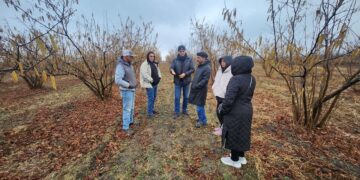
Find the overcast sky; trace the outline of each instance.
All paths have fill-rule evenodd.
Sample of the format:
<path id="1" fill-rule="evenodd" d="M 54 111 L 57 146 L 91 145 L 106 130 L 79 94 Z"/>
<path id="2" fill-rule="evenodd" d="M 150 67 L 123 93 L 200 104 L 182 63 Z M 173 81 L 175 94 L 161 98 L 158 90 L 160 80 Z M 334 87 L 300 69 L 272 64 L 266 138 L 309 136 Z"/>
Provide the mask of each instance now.
<path id="1" fill-rule="evenodd" d="M 180 44 L 188 44 L 191 30 L 190 18 L 196 18 L 201 19 L 205 17 L 206 21 L 217 26 L 226 26 L 222 18 L 222 11 L 225 6 L 228 8 L 232 9 L 236 7 L 238 9 L 239 17 L 244 20 L 243 24 L 248 24 L 247 29 L 249 36 L 256 36 L 267 31 L 269 27 L 266 22 L 267 0 L 257 0 L 247 1 L 243 0 L 239 1 L 223 0 L 143 0 L 125 1 L 103 0 L 101 3 L 90 0 L 80 0 L 79 7 L 79 13 L 84 14 L 90 14 L 91 11 L 96 15 L 99 20 L 108 18 L 111 24 L 116 24 L 118 20 L 117 14 L 120 14 L 122 18 L 130 17 L 134 20 L 139 21 L 141 16 L 144 21 L 152 21 L 155 27 L 155 31 L 159 33 L 158 44 L 163 57 L 164 57 L 171 48 L 175 48 Z"/>
<path id="2" fill-rule="evenodd" d="M 176 47 L 180 44 L 188 44 L 191 30 L 190 19 L 193 18 L 201 19 L 205 17 L 207 22 L 221 28 L 228 26 L 222 21 L 222 11 L 225 6 L 229 9 L 237 8 L 237 15 L 242 21 L 242 27 L 247 38 L 255 39 L 260 35 L 265 35 L 271 31 L 270 24 L 266 21 L 267 17 L 268 1 L 264 0 L 176 0 L 120 0 L 103 0 L 99 1 L 91 0 L 79 0 L 79 5 L 76 6 L 77 12 L 75 20 L 82 14 L 89 17 L 93 13 L 97 21 L 101 24 L 106 18 L 110 25 L 116 25 L 119 21 L 118 14 L 124 19 L 129 16 L 135 21 L 140 22 L 140 16 L 145 21 L 152 21 L 155 27 L 155 31 L 159 33 L 158 41 L 158 45 L 161 51 L 163 58 L 169 50 Z M 13 10 L 6 7 L 2 0 L 0 2 L 0 24 L 3 25 L 6 18 L 9 22 L 14 21 L 15 14 Z M 359 16 L 354 18 L 355 25 L 360 27 Z M 313 0 L 317 2 L 319 0 Z"/>
<path id="3" fill-rule="evenodd" d="M 245 21 L 243 23 L 248 25 L 246 33 L 250 36 L 256 36 L 267 31 L 269 27 L 266 21 L 267 2 L 264 0 L 257 0 L 247 1 L 243 0 L 237 1 L 225 0 L 165 0 L 146 0 L 128 1 L 124 3 L 119 2 L 111 3 L 111 0 L 105 0 L 100 9 L 96 8 L 98 4 L 90 5 L 92 3 L 87 4 L 88 11 L 96 12 L 98 14 L 116 15 L 118 12 L 123 16 L 129 16 L 135 19 L 141 16 L 146 21 L 151 21 L 154 23 L 155 29 L 159 34 L 158 44 L 163 55 L 168 52 L 169 49 L 176 47 L 180 44 L 187 44 L 190 36 L 191 28 L 190 19 L 195 18 L 200 19 L 205 18 L 206 21 L 219 27 L 226 26 L 222 17 L 222 11 L 225 6 L 230 9 L 237 8 L 238 10 L 239 17 Z"/>

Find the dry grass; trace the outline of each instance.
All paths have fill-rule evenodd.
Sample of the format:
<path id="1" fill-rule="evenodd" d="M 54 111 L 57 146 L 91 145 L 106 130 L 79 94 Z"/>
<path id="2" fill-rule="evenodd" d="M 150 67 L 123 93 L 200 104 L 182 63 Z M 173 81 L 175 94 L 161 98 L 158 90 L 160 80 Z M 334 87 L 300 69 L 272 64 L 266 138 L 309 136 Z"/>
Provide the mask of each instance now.
<path id="1" fill-rule="evenodd" d="M 360 105 L 360 96 L 348 91 L 340 100 L 339 104 L 335 110 L 327 128 L 309 132 L 295 125 L 291 121 L 290 98 L 283 82 L 280 77 L 267 78 L 262 71 L 261 65 L 257 64 L 254 71 L 257 81 L 256 93 L 253 100 L 254 108 L 254 113 L 252 137 L 252 149 L 246 155 L 249 163 L 238 170 L 222 165 L 219 158 L 229 152 L 220 147 L 220 138 L 212 135 L 212 129 L 218 125 L 215 113 L 215 99 L 209 91 L 206 109 L 209 125 L 205 128 L 198 129 L 194 128 L 196 113 L 194 107 L 190 105 L 190 118 L 182 117 L 176 121 L 172 120 L 173 110 L 173 85 L 168 73 L 168 68 L 166 64 L 161 64 L 163 78 L 159 88 L 159 97 L 155 108 L 161 113 L 155 118 L 149 121 L 146 117 L 146 98 L 144 90 L 138 90 L 137 95 L 136 119 L 141 122 L 141 127 L 135 127 L 135 135 L 127 137 L 119 131 L 119 123 L 108 123 L 101 124 L 105 128 L 95 134 L 100 140 L 85 144 L 91 148 L 83 152 L 81 156 L 63 160 L 63 164 L 57 169 L 45 169 L 48 174 L 42 174 L 46 179 L 73 178 L 129 179 L 133 178 L 144 179 L 269 179 L 273 178 L 286 179 L 357 179 L 360 175 L 359 153 L 360 145 L 359 135 L 360 131 L 359 121 Z M 51 112 L 56 111 L 76 101 L 90 102 L 97 104 L 101 102 L 89 101 L 90 92 L 77 81 L 70 84 L 71 80 L 60 81 L 64 86 L 55 92 L 47 89 L 36 91 L 24 90 L 23 86 L 10 83 L 1 85 L 0 128 L 0 145 L 9 143 L 1 134 L 8 132 L 19 134 L 24 133 L 31 123 L 35 123 L 39 108 Z M 119 122 L 121 112 L 116 108 L 121 100 L 115 91 L 114 99 L 108 105 L 111 109 L 106 112 L 102 110 L 92 109 L 102 117 L 114 111 Z M 87 112 L 86 108 L 95 107 L 85 105 L 56 118 L 78 117 L 80 121 L 86 116 L 76 114 Z M 21 161 L 28 164 L 17 163 L 19 167 L 11 167 L 19 174 L 23 168 L 36 169 L 35 164 L 29 164 L 31 159 Z M 18 177 L 40 177 L 33 174 L 39 171 L 27 172 L 23 171 L 21 175 L 12 174 L 1 178 Z M 1 163 L 0 170 L 0 175 L 6 175 L 5 169 L 10 168 L 11 164 Z M 51 164 L 54 160 L 45 158 L 41 159 Z M 14 125 L 10 123 L 13 118 L 18 119 Z M 29 116 L 24 112 L 32 112 Z M 93 124 L 101 123 L 101 119 Z M 42 142 L 33 142 L 37 144 Z M 13 153 L 17 152 L 15 148 Z"/>
<path id="2" fill-rule="evenodd" d="M 20 124 L 24 124 L 24 119 L 31 121 L 37 110 L 43 107 L 54 108 L 64 105 L 72 101 L 87 98 L 91 95 L 87 88 L 80 83 L 80 81 L 71 77 L 58 77 L 57 82 L 58 90 L 56 91 L 50 89 L 50 82 L 46 83 L 43 89 L 30 90 L 24 82 L 20 81 L 19 83 L 15 84 L 8 80 L 4 83 L 0 84 L 0 114 L 1 112 L 0 121 L 0 128 L 4 130 L 8 128 L 13 128 Z"/>
<path id="3" fill-rule="evenodd" d="M 260 64 L 256 65 L 254 73 L 258 82 L 253 102 L 254 106 L 253 143 L 253 149 L 250 154 L 261 160 L 260 169 L 263 169 L 259 177 L 268 178 L 288 178 L 301 179 L 326 178 L 357 179 L 360 175 L 360 161 L 359 157 L 360 141 L 359 134 L 360 126 L 359 103 L 360 97 L 351 91 L 344 93 L 336 109 L 333 113 L 328 125 L 325 129 L 308 132 L 291 121 L 290 96 L 283 81 L 279 77 L 267 78 L 262 71 Z"/>

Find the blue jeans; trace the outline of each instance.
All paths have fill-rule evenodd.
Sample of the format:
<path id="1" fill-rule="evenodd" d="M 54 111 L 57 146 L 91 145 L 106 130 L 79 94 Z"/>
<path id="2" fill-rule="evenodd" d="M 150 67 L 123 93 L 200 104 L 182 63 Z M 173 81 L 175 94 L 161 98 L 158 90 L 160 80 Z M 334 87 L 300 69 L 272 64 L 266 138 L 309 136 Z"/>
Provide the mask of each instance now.
<path id="1" fill-rule="evenodd" d="M 135 91 L 125 90 L 121 90 L 120 93 L 121 97 L 122 95 L 123 110 L 123 114 L 122 118 L 123 122 L 123 129 L 125 130 L 129 129 L 130 122 L 131 123 L 132 123 L 134 118 L 134 114 L 135 96 Z"/>
<path id="2" fill-rule="evenodd" d="M 146 88 L 147 96 L 148 100 L 147 98 L 147 113 L 150 117 L 151 116 L 153 115 L 154 107 L 156 99 L 157 93 L 157 86 L 152 87 L 154 88 Z"/>
<path id="3" fill-rule="evenodd" d="M 177 115 L 181 114 L 180 113 L 180 106 L 181 90 L 183 91 L 183 103 L 182 107 L 183 113 L 187 113 L 187 107 L 189 94 L 190 84 L 189 84 L 185 86 L 176 85 L 175 83 L 175 95 L 174 110 Z"/>
<path id="4" fill-rule="evenodd" d="M 196 106 L 197 108 L 197 112 L 200 123 L 201 121 L 205 126 L 207 123 L 207 119 L 205 111 L 205 106 Z"/>

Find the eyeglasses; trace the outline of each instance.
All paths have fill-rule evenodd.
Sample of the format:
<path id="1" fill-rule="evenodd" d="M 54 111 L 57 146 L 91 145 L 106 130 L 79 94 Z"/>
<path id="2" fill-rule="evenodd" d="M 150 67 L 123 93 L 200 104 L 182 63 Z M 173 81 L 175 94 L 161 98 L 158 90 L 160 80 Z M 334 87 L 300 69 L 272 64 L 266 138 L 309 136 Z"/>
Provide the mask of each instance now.
<path id="1" fill-rule="evenodd" d="M 154 56 L 148 56 L 151 57 L 156 57 Z"/>

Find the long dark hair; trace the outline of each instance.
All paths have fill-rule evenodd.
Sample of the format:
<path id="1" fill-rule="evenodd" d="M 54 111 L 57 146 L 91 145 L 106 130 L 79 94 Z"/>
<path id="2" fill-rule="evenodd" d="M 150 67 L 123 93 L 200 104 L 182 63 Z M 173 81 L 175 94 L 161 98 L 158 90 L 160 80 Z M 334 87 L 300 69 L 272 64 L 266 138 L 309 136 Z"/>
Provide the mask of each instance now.
<path id="1" fill-rule="evenodd" d="M 154 54 L 154 57 L 155 55 L 156 54 L 152 51 L 149 51 L 146 56 L 146 58 L 149 62 L 150 60 L 149 58 L 150 54 Z M 154 58 L 154 63 L 155 61 L 155 57 Z"/>

